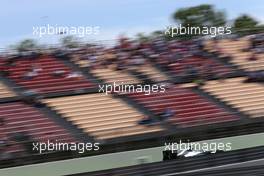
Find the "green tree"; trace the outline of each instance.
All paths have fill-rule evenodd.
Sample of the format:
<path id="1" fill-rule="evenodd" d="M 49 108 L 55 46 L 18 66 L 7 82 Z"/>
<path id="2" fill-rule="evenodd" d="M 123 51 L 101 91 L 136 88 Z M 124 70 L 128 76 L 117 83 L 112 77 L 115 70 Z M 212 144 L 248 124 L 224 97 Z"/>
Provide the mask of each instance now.
<path id="1" fill-rule="evenodd" d="M 195 7 L 182 8 L 176 11 L 173 15 L 173 19 L 177 24 L 181 24 L 182 27 L 193 27 L 202 29 L 204 27 L 215 27 L 224 26 L 226 23 L 226 17 L 224 12 L 222 11 L 215 10 L 213 6 L 206 4 L 202 4 L 204 5 L 194 6 Z M 179 35 L 176 36 L 176 38 L 181 39 L 190 39 L 200 34 L 198 32 L 197 34 Z M 168 36 L 164 36 L 169 39 L 172 37 Z"/>
<path id="2" fill-rule="evenodd" d="M 16 45 L 14 47 L 15 50 L 20 53 L 23 52 L 35 50 L 38 48 L 38 45 L 36 41 L 32 39 L 27 39 L 23 40 Z"/>
<path id="3" fill-rule="evenodd" d="M 248 15 L 244 14 L 245 15 L 242 15 L 235 19 L 234 26 L 234 28 L 238 30 L 245 29 L 251 29 L 256 27 L 258 23 L 256 20 Z"/>
<path id="4" fill-rule="evenodd" d="M 185 8 L 180 9 L 173 14 L 173 18 L 175 21 L 176 22 L 181 24 L 186 27 L 189 25 L 189 26 L 193 26 L 198 27 L 207 26 L 209 27 L 214 26 L 216 27 L 225 25 L 226 21 L 225 13 L 222 11 L 216 11 L 212 5 L 205 4 L 197 6 Z"/>
<path id="5" fill-rule="evenodd" d="M 137 40 L 141 42 L 144 42 L 149 40 L 149 36 L 148 36 L 143 33 L 137 33 L 136 36 Z"/>
<path id="6" fill-rule="evenodd" d="M 260 26 L 258 26 L 258 21 L 248 15 L 244 14 L 236 18 L 234 22 L 233 27 L 237 33 L 241 35 L 245 35 L 257 33 L 261 31 L 262 30 L 263 32 L 263 28 Z"/>
<path id="7" fill-rule="evenodd" d="M 64 47 L 69 48 L 77 48 L 80 44 L 79 40 L 77 40 L 79 39 L 73 36 L 66 36 L 67 37 L 63 37 L 61 40 L 61 43 Z"/>
<path id="8" fill-rule="evenodd" d="M 164 33 L 163 31 L 159 30 L 152 32 L 150 35 L 151 38 L 155 38 L 162 37 Z"/>

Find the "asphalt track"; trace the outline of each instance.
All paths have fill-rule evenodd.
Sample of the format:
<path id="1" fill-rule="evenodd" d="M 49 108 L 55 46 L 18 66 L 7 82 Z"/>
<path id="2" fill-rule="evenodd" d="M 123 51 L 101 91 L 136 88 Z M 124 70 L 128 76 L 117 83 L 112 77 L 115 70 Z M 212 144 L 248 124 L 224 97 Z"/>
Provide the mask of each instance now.
<path id="1" fill-rule="evenodd" d="M 207 168 L 193 170 L 189 171 L 173 173 L 161 175 L 162 176 L 176 176 L 180 175 L 183 176 L 188 174 L 192 174 L 199 175 L 199 173 L 202 174 L 204 172 L 218 171 L 225 170 L 234 169 L 250 167 L 257 166 L 263 166 L 264 169 L 264 159 L 258 159 L 260 160 L 255 160 L 244 162 L 230 164 L 218 166 Z"/>

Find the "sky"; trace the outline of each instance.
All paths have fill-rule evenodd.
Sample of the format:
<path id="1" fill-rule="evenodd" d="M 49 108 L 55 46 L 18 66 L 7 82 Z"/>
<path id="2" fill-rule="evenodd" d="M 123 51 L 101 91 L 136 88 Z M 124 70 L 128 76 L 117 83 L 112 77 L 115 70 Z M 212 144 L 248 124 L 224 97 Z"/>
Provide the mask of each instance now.
<path id="1" fill-rule="evenodd" d="M 203 4 L 212 4 L 217 9 L 225 11 L 229 20 L 231 20 L 242 14 L 248 14 L 255 18 L 262 23 L 264 22 L 264 0 L 172 0 L 168 1 L 162 0 L 80 0 L 40 0 L 2 0 L 0 3 L 0 22 L 1 26 L 0 33 L 0 48 L 4 48 L 16 43 L 24 39 L 32 38 L 41 43 L 55 44 L 64 35 L 48 35 L 41 37 L 33 35 L 33 27 L 51 25 L 75 27 L 81 26 L 92 27 L 99 26 L 99 34 L 95 35 L 88 35 L 82 40 L 91 41 L 100 41 L 105 42 L 116 39 L 121 34 L 126 35 L 131 37 L 140 32 L 147 34 L 156 30 L 164 29 L 169 25 L 173 24 L 172 15 L 178 8 L 188 7 Z"/>

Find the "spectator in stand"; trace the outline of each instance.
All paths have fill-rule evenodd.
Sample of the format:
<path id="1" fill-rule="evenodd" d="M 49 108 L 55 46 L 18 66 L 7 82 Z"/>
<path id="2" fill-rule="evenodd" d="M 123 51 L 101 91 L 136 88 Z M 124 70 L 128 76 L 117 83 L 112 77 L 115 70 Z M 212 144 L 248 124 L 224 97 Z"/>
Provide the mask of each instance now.
<path id="1" fill-rule="evenodd" d="M 91 66 L 97 65 L 96 64 L 96 63 L 98 59 L 98 58 L 97 54 L 93 55 L 90 55 L 86 56 L 89 61 Z"/>
<path id="2" fill-rule="evenodd" d="M 81 79 L 83 78 L 83 77 L 82 73 L 77 71 L 75 72 L 69 73 L 66 77 L 66 78 L 71 79 L 78 79 L 76 80 Z"/>
<path id="3" fill-rule="evenodd" d="M 24 79 L 29 80 L 33 79 L 33 78 L 38 76 L 40 71 L 42 71 L 42 69 L 38 64 L 34 64 L 31 69 L 27 72 L 25 73 L 24 78 Z"/>
<path id="4" fill-rule="evenodd" d="M 55 77 L 59 78 L 64 77 L 65 73 L 65 71 L 63 70 L 56 70 L 52 72 L 52 75 Z"/>
<path id="5" fill-rule="evenodd" d="M 138 124 L 143 125 L 150 125 L 155 122 L 154 121 L 152 118 L 151 118 L 147 116 L 146 115 L 143 119 L 138 122 Z"/>
<path id="6" fill-rule="evenodd" d="M 2 118 L 0 118 L 0 127 L 3 127 L 4 125 L 4 119 Z"/>
<path id="7" fill-rule="evenodd" d="M 264 71 L 257 71 L 259 72 L 255 72 L 249 73 L 247 80 L 244 81 L 247 82 L 264 82 Z"/>
<path id="8" fill-rule="evenodd" d="M 256 61 L 257 59 L 255 52 L 253 51 L 255 51 L 254 49 L 251 53 L 251 54 L 248 60 L 251 61 Z"/>
<path id="9" fill-rule="evenodd" d="M 174 116 L 175 114 L 173 110 L 169 108 L 166 108 L 160 115 L 160 121 L 164 121 Z"/>
<path id="10" fill-rule="evenodd" d="M 24 75 L 24 79 L 26 80 L 30 80 L 39 75 L 38 74 L 38 73 L 34 71 L 30 70 Z"/>
<path id="11" fill-rule="evenodd" d="M 3 144 L 5 140 L 4 141 L 5 138 L 5 134 L 4 136 L 5 133 L 4 128 L 5 130 L 5 125 L 4 127 L 5 123 L 3 118 L 0 118 L 0 147 L 1 149 L 1 144 Z"/>
<path id="12" fill-rule="evenodd" d="M 195 66 L 191 65 L 190 65 L 186 67 L 185 70 L 184 76 L 189 79 L 193 79 L 197 78 L 199 72 L 198 71 Z"/>
<path id="13" fill-rule="evenodd" d="M 137 56 L 134 56 L 131 60 L 131 65 L 136 66 L 143 65 L 145 63 L 145 59 L 141 56 L 135 55 Z"/>

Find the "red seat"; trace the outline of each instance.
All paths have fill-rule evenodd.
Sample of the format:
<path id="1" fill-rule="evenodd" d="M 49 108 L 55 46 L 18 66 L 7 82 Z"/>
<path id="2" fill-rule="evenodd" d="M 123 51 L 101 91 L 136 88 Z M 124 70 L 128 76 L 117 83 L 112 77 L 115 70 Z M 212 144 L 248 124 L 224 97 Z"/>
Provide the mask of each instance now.
<path id="1" fill-rule="evenodd" d="M 144 93 L 140 93 L 128 94 L 128 96 L 152 111 L 156 114 L 162 113 L 166 108 L 170 108 L 175 112 L 175 116 L 170 119 L 171 122 L 175 124 L 186 126 L 200 125 L 204 124 L 213 123 L 223 122 L 229 120 L 238 120 L 239 118 L 225 111 L 224 109 L 209 101 L 205 98 L 197 94 L 186 88 L 181 88 L 176 86 L 170 89 L 167 89 L 165 93 L 156 93 L 149 95 L 144 95 Z"/>
<path id="2" fill-rule="evenodd" d="M 57 78 L 51 75 L 55 71 L 61 70 L 65 71 L 65 76 L 73 71 L 63 63 L 63 62 L 51 57 L 47 56 L 42 56 L 42 57 L 31 60 L 22 59 L 15 62 L 16 66 L 8 69 L 10 73 L 9 78 L 15 81 L 19 85 L 28 89 L 32 89 L 37 91 L 40 93 L 46 93 L 59 92 L 75 90 L 91 88 L 95 88 L 97 86 L 88 80 L 84 79 L 69 79 L 64 76 L 64 78 Z M 31 69 L 34 64 L 38 65 L 42 70 L 38 72 L 38 76 L 34 77 L 30 80 L 23 79 L 24 75 Z"/>
<path id="3" fill-rule="evenodd" d="M 76 142 L 77 140 L 66 130 L 58 124 L 51 119 L 47 117 L 35 108 L 20 102 L 16 102 L 14 103 L 4 103 L 0 105 L 0 118 L 4 120 L 4 128 L 0 131 L 6 136 L 10 136 L 15 133 L 26 131 L 36 141 L 49 140 L 47 139 L 62 141 Z M 9 151 L 13 152 L 15 151 L 12 146 Z M 20 150 L 16 147 L 13 147 L 17 150 Z"/>

